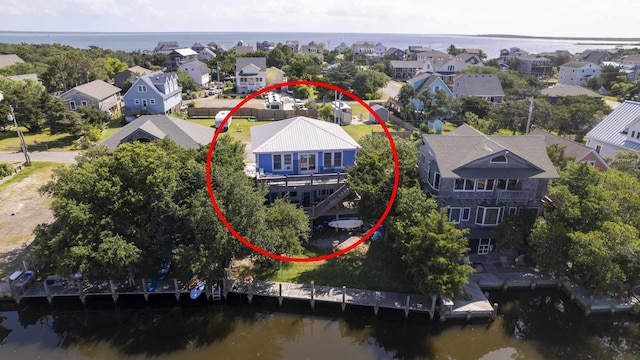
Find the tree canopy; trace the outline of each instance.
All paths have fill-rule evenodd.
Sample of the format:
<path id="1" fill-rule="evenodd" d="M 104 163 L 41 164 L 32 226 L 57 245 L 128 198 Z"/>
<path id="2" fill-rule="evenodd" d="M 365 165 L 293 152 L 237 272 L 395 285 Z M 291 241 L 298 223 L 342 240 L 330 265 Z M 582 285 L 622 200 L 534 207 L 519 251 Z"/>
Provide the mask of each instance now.
<path id="1" fill-rule="evenodd" d="M 195 273 L 206 276 L 220 271 L 230 257 L 247 255 L 250 250 L 233 237 L 216 215 L 208 197 L 205 174 L 206 147 L 200 150 L 185 150 L 168 139 L 147 143 L 121 144 L 112 154 L 102 147 L 92 149 L 79 156 L 76 164 L 56 170 L 52 181 L 43 187 L 42 191 L 53 196 L 52 209 L 56 220 L 51 224 L 37 228 L 33 252 L 51 270 L 63 275 L 80 272 L 92 277 L 123 277 L 128 267 L 134 267 L 139 273 L 154 276 L 163 260 L 172 260 L 172 267 L 183 275 Z M 308 221 L 303 211 L 288 203 L 276 203 L 272 208 L 265 205 L 266 189 L 257 186 L 241 170 L 244 146 L 226 136 L 222 136 L 214 151 L 211 174 L 212 186 L 218 205 L 229 222 L 238 232 L 258 246 L 272 252 L 295 254 L 300 252 L 300 243 L 308 239 Z"/>
<path id="2" fill-rule="evenodd" d="M 619 282 L 626 281 L 637 283 L 640 279 L 639 265 L 640 243 L 636 229 L 640 226 L 640 194 L 636 191 L 640 184 L 636 178 L 616 170 L 600 172 L 590 165 L 585 163 L 576 164 L 570 163 L 561 173 L 561 177 L 550 186 L 548 194 L 553 203 L 548 205 L 544 220 L 540 217 L 534 226 L 531 238 L 531 246 L 532 256 L 541 270 L 560 275 L 571 273 L 590 285 L 614 285 Z"/>

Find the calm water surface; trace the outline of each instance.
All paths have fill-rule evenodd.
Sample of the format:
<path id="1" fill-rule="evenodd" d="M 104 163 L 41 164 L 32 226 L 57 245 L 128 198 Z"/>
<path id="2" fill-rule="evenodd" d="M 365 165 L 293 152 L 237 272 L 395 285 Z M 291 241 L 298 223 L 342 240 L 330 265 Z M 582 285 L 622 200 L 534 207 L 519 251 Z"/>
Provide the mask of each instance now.
<path id="1" fill-rule="evenodd" d="M 72 304 L 51 308 L 45 304 L 33 304 L 16 309 L 12 304 L 0 305 L 0 314 L 8 319 L 0 326 L 0 359 L 139 359 L 152 357 L 158 359 L 485 359 L 640 359 L 640 318 L 584 317 L 582 313 L 557 294 L 544 295 L 527 293 L 509 299 L 492 296 L 492 301 L 500 302 L 500 315 L 494 323 L 461 324 L 429 322 L 427 318 L 412 313 L 407 321 L 401 311 L 380 312 L 375 318 L 371 311 L 348 309 L 344 316 L 338 308 L 317 308 L 312 312 L 306 303 L 280 309 L 275 302 L 266 301 L 249 305 L 237 300 L 224 305 L 173 306 L 160 304 L 134 306 L 130 304 L 114 307 L 107 304 L 85 308 Z"/>

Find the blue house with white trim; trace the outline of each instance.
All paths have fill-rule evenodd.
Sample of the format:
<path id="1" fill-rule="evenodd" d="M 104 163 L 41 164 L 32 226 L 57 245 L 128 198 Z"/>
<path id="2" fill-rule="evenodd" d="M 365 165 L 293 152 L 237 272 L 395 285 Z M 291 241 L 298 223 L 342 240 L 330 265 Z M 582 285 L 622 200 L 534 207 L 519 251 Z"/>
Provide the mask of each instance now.
<path id="1" fill-rule="evenodd" d="M 128 118 L 129 122 L 139 115 L 155 115 L 170 114 L 174 112 L 179 111 L 182 104 L 182 88 L 178 85 L 176 73 L 164 73 L 159 71 L 137 77 L 131 87 L 123 97 L 124 105 L 123 112 Z"/>
<path id="2" fill-rule="evenodd" d="M 300 116 L 251 128 L 251 141 L 252 151 L 256 157 L 256 166 L 260 173 L 282 175 L 319 174 L 344 172 L 344 168 L 354 165 L 356 152 L 360 147 L 356 141 L 338 125 L 324 121 Z"/>
<path id="3" fill-rule="evenodd" d="M 341 216 L 352 216 L 356 211 L 354 202 L 357 196 L 348 186 L 344 169 L 354 165 L 356 154 L 360 146 L 340 125 L 306 117 L 295 117 L 251 128 L 251 147 L 256 159 L 256 167 L 259 171 L 256 181 L 265 183 L 270 188 L 266 198 L 271 202 L 278 198 L 285 198 L 303 208 L 311 220 L 315 220 L 316 226 L 331 218 L 337 218 Z"/>
<path id="4" fill-rule="evenodd" d="M 428 90 L 430 94 L 434 94 L 439 91 L 444 91 L 447 96 L 454 99 L 454 94 L 438 74 L 421 73 L 406 82 L 415 89 L 416 94 L 420 94 Z M 415 110 L 420 111 L 424 110 L 424 104 L 418 99 L 415 98 L 410 100 L 413 105 Z"/>

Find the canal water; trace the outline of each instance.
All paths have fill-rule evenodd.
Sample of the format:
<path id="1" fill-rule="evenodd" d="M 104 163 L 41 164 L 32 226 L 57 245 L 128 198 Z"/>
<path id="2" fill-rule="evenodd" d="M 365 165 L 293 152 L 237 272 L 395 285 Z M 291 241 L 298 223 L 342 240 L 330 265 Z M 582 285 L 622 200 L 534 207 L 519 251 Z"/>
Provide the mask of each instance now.
<path id="1" fill-rule="evenodd" d="M 10 303 L 0 304 L 0 316 L 6 318 L 0 326 L 0 359 L 250 359 L 572 359 L 640 359 L 640 317 L 586 316 L 560 293 L 523 292 L 514 294 L 497 293 L 490 296 L 492 302 L 499 302 L 499 317 L 492 323 L 430 322 L 428 317 L 412 313 L 406 320 L 402 311 L 383 310 L 375 317 L 372 309 L 348 308 L 344 315 L 338 307 L 316 303 L 316 310 L 311 310 L 308 303 L 291 304 L 279 307 L 274 299 L 255 301 L 251 306 L 237 297 L 222 305 L 183 301 L 183 306 L 173 306 L 168 298 L 166 303 L 140 304 L 133 300 L 117 306 L 108 303 L 83 306 L 78 303 L 58 304 L 51 308 L 46 302 L 17 306 Z"/>

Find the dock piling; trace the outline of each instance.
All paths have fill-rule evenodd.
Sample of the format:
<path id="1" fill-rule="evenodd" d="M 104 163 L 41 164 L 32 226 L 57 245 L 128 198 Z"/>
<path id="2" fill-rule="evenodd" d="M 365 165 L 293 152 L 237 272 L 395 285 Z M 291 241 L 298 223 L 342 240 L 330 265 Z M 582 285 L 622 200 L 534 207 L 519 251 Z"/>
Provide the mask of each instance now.
<path id="1" fill-rule="evenodd" d="M 252 282 L 249 282 L 248 285 L 248 293 L 247 295 L 249 304 L 253 303 L 252 302 L 253 296 L 253 286 Z"/>
<path id="2" fill-rule="evenodd" d="M 435 295 L 431 295 L 431 307 L 429 313 L 430 319 L 433 320 L 434 315 L 435 317 L 436 306 L 437 296 Z"/>
<path id="3" fill-rule="evenodd" d="M 493 309 L 490 317 L 491 321 L 494 321 L 496 319 L 498 310 L 498 303 L 494 303 L 493 305 Z"/>
<path id="4" fill-rule="evenodd" d="M 315 287 L 313 279 L 311 282 L 311 288 L 310 301 L 311 309 L 313 310 L 315 306 L 315 301 L 314 297 L 315 293 Z"/>
<path id="5" fill-rule="evenodd" d="M 282 294 L 282 283 L 277 284 L 279 285 L 279 292 L 278 301 L 280 306 L 282 306 L 283 299 Z"/>
<path id="6" fill-rule="evenodd" d="M 45 291 L 46 297 L 49 303 L 49 305 L 52 305 L 52 298 L 53 298 L 50 293 L 48 285 L 46 279 L 43 283 Z"/>
<path id="7" fill-rule="evenodd" d="M 173 279 L 175 292 L 176 301 L 179 302 L 180 298 L 180 291 L 177 278 L 175 278 Z"/>
<path id="8" fill-rule="evenodd" d="M 84 292 L 83 286 L 83 282 L 79 282 L 78 285 L 79 293 L 79 297 L 83 305 L 86 305 L 86 296 Z"/>
<path id="9" fill-rule="evenodd" d="M 504 280 L 502 287 L 503 291 L 506 291 L 508 288 L 508 280 Z"/>
<path id="10" fill-rule="evenodd" d="M 376 291 L 375 293 L 374 300 L 374 314 L 377 315 L 379 310 L 379 304 L 380 296 L 380 292 Z"/>
<path id="11" fill-rule="evenodd" d="M 345 311 L 346 305 L 346 286 L 343 285 L 342 288 L 342 298 L 341 307 L 343 312 Z"/>
<path id="12" fill-rule="evenodd" d="M 148 302 L 148 296 L 149 298 L 148 290 L 147 288 L 145 279 L 141 279 L 141 281 L 144 297 L 146 302 Z"/>
<path id="13" fill-rule="evenodd" d="M 531 283 L 530 288 L 532 291 L 535 290 L 536 286 L 537 285 L 535 280 L 532 280 Z"/>
<path id="14" fill-rule="evenodd" d="M 466 319 L 468 322 L 471 318 L 472 312 L 471 310 L 467 310 L 466 315 Z"/>
<path id="15" fill-rule="evenodd" d="M 410 305 L 410 295 L 408 295 L 406 299 L 405 310 L 405 318 L 408 318 Z M 430 317 L 432 320 L 433 316 L 433 315 L 430 311 Z"/>
<path id="16" fill-rule="evenodd" d="M 112 299 L 113 297 L 114 304 L 117 303 L 118 295 L 116 292 L 113 280 L 109 280 L 109 283 L 111 291 Z"/>

